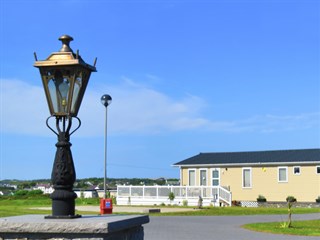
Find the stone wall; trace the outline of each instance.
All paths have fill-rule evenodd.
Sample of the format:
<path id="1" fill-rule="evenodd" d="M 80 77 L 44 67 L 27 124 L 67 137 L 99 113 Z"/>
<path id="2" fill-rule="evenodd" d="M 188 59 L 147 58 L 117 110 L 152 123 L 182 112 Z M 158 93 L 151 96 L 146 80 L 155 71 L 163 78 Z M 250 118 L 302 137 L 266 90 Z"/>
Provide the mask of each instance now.
<path id="1" fill-rule="evenodd" d="M 294 208 L 320 208 L 320 203 L 312 202 L 294 202 L 292 206 Z M 268 202 L 260 203 L 259 201 L 258 206 L 261 207 L 266 207 L 281 208 L 289 206 L 287 202 Z"/>

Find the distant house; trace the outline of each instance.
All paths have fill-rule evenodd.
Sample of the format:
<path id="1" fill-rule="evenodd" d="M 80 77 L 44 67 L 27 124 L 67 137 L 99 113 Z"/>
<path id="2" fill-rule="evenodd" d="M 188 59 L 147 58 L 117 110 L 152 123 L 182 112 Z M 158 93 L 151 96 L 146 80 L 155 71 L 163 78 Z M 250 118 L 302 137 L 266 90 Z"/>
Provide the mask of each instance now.
<path id="1" fill-rule="evenodd" d="M 33 186 L 33 190 L 40 190 L 45 194 L 49 194 L 53 193 L 54 189 L 50 184 L 37 184 L 34 188 Z"/>
<path id="2" fill-rule="evenodd" d="M 300 202 L 314 202 L 317 197 L 320 196 L 320 149 L 303 149 L 299 150 L 258 151 L 250 152 L 224 152 L 202 153 L 174 164 L 175 166 L 180 168 L 180 180 L 181 186 L 220 186 L 232 192 L 232 200 L 245 201 L 256 201 L 258 195 L 263 195 L 269 201 L 285 201 L 288 195 L 293 196 Z"/>
<path id="3" fill-rule="evenodd" d="M 75 194 L 76 193 L 78 198 L 97 198 L 98 196 L 97 190 L 93 189 L 89 190 L 84 190 L 74 189 Z"/>

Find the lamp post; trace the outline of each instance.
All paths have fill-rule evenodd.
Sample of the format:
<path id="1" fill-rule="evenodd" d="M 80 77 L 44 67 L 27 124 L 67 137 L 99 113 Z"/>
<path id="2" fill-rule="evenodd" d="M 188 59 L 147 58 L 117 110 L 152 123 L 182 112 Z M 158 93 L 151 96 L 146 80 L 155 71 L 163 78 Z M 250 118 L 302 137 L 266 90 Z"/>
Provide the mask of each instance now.
<path id="1" fill-rule="evenodd" d="M 91 73 L 96 71 L 95 65 L 96 60 L 93 66 L 88 64 L 80 57 L 79 52 L 74 53 L 69 45 L 73 38 L 67 35 L 63 35 L 59 39 L 62 43 L 62 47 L 59 52 L 53 52 L 46 60 L 38 61 L 36 53 L 34 66 L 39 68 L 48 105 L 51 116 L 48 117 L 46 123 L 48 128 L 57 135 L 58 141 L 56 145 L 57 148 L 51 176 L 51 181 L 55 191 L 49 196 L 52 200 L 52 215 L 45 218 L 76 218 L 81 216 L 75 214 L 75 200 L 77 196 L 73 190 L 73 185 L 76 179 L 76 175 L 71 150 L 70 136 L 80 127 L 81 122 L 77 115 L 88 83 Z M 55 118 L 56 132 L 49 124 L 49 118 Z M 71 132 L 73 118 L 77 120 L 78 126 Z"/>
<path id="2" fill-rule="evenodd" d="M 105 119 L 105 138 L 104 155 L 104 196 L 103 194 L 104 200 L 106 197 L 106 188 L 107 170 L 107 109 L 110 104 L 111 104 L 112 100 L 111 96 L 107 94 L 104 94 L 101 98 L 101 103 L 105 106 L 106 110 Z"/>
<path id="3" fill-rule="evenodd" d="M 110 104 L 111 104 L 112 100 L 111 96 L 107 94 L 104 94 L 101 98 L 101 103 L 105 106 L 106 110 L 105 119 L 105 139 L 104 158 L 104 192 L 103 197 L 100 201 L 100 213 L 101 215 L 106 214 L 111 214 L 113 210 L 112 203 L 112 199 L 110 198 L 106 198 L 106 190 L 107 168 L 107 109 Z"/>

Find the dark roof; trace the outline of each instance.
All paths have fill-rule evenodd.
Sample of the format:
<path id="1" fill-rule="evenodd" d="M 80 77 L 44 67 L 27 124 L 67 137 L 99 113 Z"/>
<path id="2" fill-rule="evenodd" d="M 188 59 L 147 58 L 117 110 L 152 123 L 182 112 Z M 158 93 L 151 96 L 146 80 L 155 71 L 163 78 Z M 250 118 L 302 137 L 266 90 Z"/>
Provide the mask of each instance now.
<path id="1" fill-rule="evenodd" d="M 175 166 L 188 165 L 231 165 L 263 164 L 288 163 L 296 163 L 319 162 L 320 165 L 320 149 L 303 149 L 299 150 L 285 150 L 263 151 L 241 152 L 225 152 L 205 153 L 201 153 L 195 156 L 191 157 L 187 159 L 174 164 Z"/>

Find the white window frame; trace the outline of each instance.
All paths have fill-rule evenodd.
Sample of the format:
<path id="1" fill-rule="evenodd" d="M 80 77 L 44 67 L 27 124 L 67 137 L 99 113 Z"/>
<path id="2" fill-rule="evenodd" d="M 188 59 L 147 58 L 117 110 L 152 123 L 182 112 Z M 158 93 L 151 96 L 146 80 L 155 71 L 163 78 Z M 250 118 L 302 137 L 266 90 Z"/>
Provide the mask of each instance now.
<path id="1" fill-rule="evenodd" d="M 202 186 L 208 186 L 208 172 L 206 168 L 200 168 L 199 171 L 199 185 Z M 205 171 L 205 176 L 206 180 L 205 178 L 206 182 L 205 180 L 205 185 L 201 185 L 202 183 L 201 175 L 201 171 Z"/>
<path id="2" fill-rule="evenodd" d="M 252 168 L 250 167 L 244 167 L 246 168 L 242 168 L 242 188 L 249 189 L 251 189 L 253 184 L 252 183 Z M 250 186 L 244 186 L 244 172 L 245 170 L 249 170 L 250 172 L 249 178 L 250 184 Z"/>
<path id="3" fill-rule="evenodd" d="M 293 175 L 301 175 L 301 166 L 293 166 Z M 295 168 L 299 168 L 299 173 L 295 173 Z"/>
<path id="4" fill-rule="evenodd" d="M 196 169 L 188 169 L 188 186 L 196 186 Z M 190 172 L 193 171 L 194 171 L 194 185 L 190 185 Z"/>
<path id="5" fill-rule="evenodd" d="M 220 168 L 211 168 L 210 170 L 211 172 L 211 186 L 215 186 L 217 185 L 213 185 L 213 180 L 218 180 L 219 183 L 218 186 L 222 185 L 221 184 L 221 173 Z M 217 178 L 213 178 L 213 173 L 212 173 L 214 170 L 218 171 L 218 173 L 219 177 Z"/>
<path id="6" fill-rule="evenodd" d="M 316 166 L 316 174 L 319 175 L 320 175 L 320 171 L 318 174 L 318 168 L 320 168 L 320 165 Z"/>
<path id="7" fill-rule="evenodd" d="M 288 181 L 288 167 L 286 166 L 281 166 L 283 167 L 278 167 L 277 175 L 278 181 L 278 183 L 287 183 Z M 280 169 L 285 169 L 286 173 L 286 180 L 281 180 L 280 182 Z"/>

